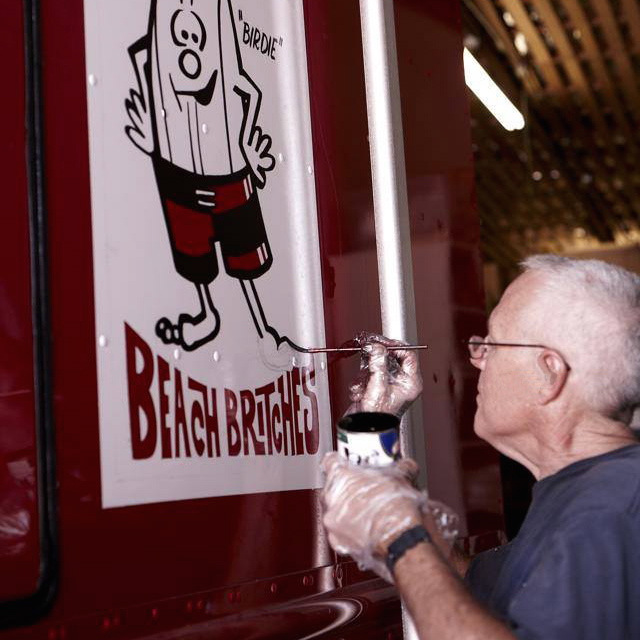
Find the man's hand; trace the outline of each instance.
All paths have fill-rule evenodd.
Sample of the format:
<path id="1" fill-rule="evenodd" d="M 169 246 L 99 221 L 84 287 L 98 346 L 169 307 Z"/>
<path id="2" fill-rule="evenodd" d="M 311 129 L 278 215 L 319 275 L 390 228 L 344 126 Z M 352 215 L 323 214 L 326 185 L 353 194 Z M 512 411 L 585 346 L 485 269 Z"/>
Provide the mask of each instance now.
<path id="1" fill-rule="evenodd" d="M 368 355 L 368 365 L 360 379 L 350 389 L 350 395 L 354 406 L 348 412 L 358 411 L 367 412 L 381 412 L 393 414 L 400 417 L 418 396 L 422 390 L 422 381 L 416 351 L 400 349 L 389 351 L 388 346 L 403 346 L 402 342 L 391 340 L 380 336 L 376 336 L 363 348 Z"/>
<path id="2" fill-rule="evenodd" d="M 324 521 L 330 544 L 338 553 L 351 555 L 364 568 L 373 569 L 386 578 L 390 578 L 384 563 L 388 545 L 404 531 L 422 522 L 421 507 L 426 499 L 425 494 L 416 490 L 411 483 L 411 478 L 417 473 L 417 465 L 413 460 L 405 459 L 390 467 L 378 468 L 360 467 L 351 464 L 337 453 L 328 453 L 321 464 L 326 476 L 323 500 L 325 510 Z"/>

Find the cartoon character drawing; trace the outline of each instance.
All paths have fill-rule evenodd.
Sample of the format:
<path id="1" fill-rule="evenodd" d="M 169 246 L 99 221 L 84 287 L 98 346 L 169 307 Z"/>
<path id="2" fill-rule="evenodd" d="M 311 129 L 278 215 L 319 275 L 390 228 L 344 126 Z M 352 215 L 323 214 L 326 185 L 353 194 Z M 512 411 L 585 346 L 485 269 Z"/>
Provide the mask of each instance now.
<path id="1" fill-rule="evenodd" d="M 218 244 L 226 273 L 239 281 L 260 340 L 260 348 L 272 362 L 290 363 L 292 351 L 300 349 L 288 338 L 280 335 L 267 321 L 255 281 L 271 267 L 273 258 L 263 219 L 258 193 L 266 185 L 267 175 L 276 165 L 271 151 L 272 140 L 258 125 L 262 96 L 260 89 L 244 69 L 230 0 L 151 0 L 148 32 L 129 48 L 137 82 L 125 102 L 129 120 L 125 130 L 132 143 L 152 159 L 176 271 L 194 285 L 200 307 L 196 314 L 181 312 L 175 321 L 163 316 L 156 322 L 155 333 L 166 344 L 174 344 L 190 352 L 216 339 L 222 319 L 213 301 L 211 286 L 219 272 L 216 248 Z"/>

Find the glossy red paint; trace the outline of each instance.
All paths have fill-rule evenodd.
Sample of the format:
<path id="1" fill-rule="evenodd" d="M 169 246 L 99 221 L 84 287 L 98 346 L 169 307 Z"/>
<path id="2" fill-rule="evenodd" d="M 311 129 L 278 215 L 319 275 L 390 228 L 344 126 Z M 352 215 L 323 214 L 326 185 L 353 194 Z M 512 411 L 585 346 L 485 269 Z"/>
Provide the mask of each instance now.
<path id="1" fill-rule="evenodd" d="M 297 491 L 174 502 L 105 510 L 101 509 L 86 97 L 82 0 L 41 0 L 43 82 L 45 117 L 46 204 L 49 232 L 53 364 L 61 569 L 58 595 L 47 617 L 30 628 L 5 632 L 2 636 L 59 639 L 107 637 L 122 638 L 296 638 L 312 633 L 352 639 L 400 637 L 399 605 L 392 588 L 357 571 L 351 562 L 335 565 L 335 557 L 317 539 L 317 492 Z M 500 508 L 490 486 L 497 479 L 496 459 L 472 437 L 469 392 L 474 380 L 464 354 L 454 346 L 466 331 L 480 333 L 483 315 L 468 117 L 462 74 L 459 8 L 448 0 L 395 2 L 420 337 L 432 347 L 423 360 L 425 379 L 425 423 L 431 492 L 466 512 L 469 534 L 500 527 Z M 327 335 L 328 344 L 338 344 L 364 329 L 380 330 L 377 268 L 358 0 L 304 0 Z M 16 218 L 3 236 L 1 291 L 15 291 L 20 339 L 9 365 L 2 363 L 1 376 L 12 384 L 7 390 L 31 388 L 29 273 L 19 274 L 4 263 L 5 249 L 17 265 L 29 260 L 18 238 L 26 239 L 25 187 L 14 163 L 1 160 L 16 192 Z M 356 360 L 337 360 L 329 366 L 334 420 L 347 406 L 346 388 L 357 369 Z M 22 122 L 21 91 L 3 121 L 19 150 L 15 122 Z M 7 33 L 3 45 L 9 58 L 22 51 L 18 30 Z M 20 433 L 33 432 L 33 411 L 21 408 Z M 33 575 L 23 589 L 33 586 Z"/>
<path id="2" fill-rule="evenodd" d="M 36 589 L 40 571 L 38 498 L 36 488 L 36 457 L 32 331 L 31 279 L 25 117 L 24 32 L 22 5 L 14 1 L 5 8 L 0 26 L 0 58 L 3 62 L 3 76 L 11 94 L 2 100 L 0 124 L 0 138 L 3 142 L 3 152 L 0 156 L 0 170 L 3 188 L 2 209 L 2 232 L 0 238 L 0 357 L 0 601 L 13 599 L 28 595 Z"/>

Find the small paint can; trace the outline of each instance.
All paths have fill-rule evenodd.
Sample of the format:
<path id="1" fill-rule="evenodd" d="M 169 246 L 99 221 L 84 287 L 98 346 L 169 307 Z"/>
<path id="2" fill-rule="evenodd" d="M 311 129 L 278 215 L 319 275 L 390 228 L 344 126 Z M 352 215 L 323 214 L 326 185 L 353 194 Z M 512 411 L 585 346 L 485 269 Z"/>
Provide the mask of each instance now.
<path id="1" fill-rule="evenodd" d="M 375 412 L 363 412 L 346 415 L 338 422 L 337 431 L 337 449 L 340 454 L 354 464 L 382 467 L 390 465 L 400 458 L 399 418 L 391 414 Z"/>

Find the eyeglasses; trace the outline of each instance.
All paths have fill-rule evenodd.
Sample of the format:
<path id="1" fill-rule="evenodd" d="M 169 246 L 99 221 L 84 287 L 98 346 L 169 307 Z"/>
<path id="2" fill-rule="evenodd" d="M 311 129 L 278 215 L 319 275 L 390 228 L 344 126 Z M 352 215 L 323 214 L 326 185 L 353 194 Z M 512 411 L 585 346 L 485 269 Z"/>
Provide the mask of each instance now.
<path id="1" fill-rule="evenodd" d="M 570 366 L 562 355 L 557 350 L 544 345 L 534 344 L 504 343 L 490 342 L 479 336 L 472 336 L 470 339 L 465 341 L 469 349 L 470 356 L 472 360 L 483 360 L 487 355 L 490 346 L 501 347 L 511 347 L 534 348 L 548 349 L 554 351 L 560 355 L 568 370 L 572 370 Z"/>

